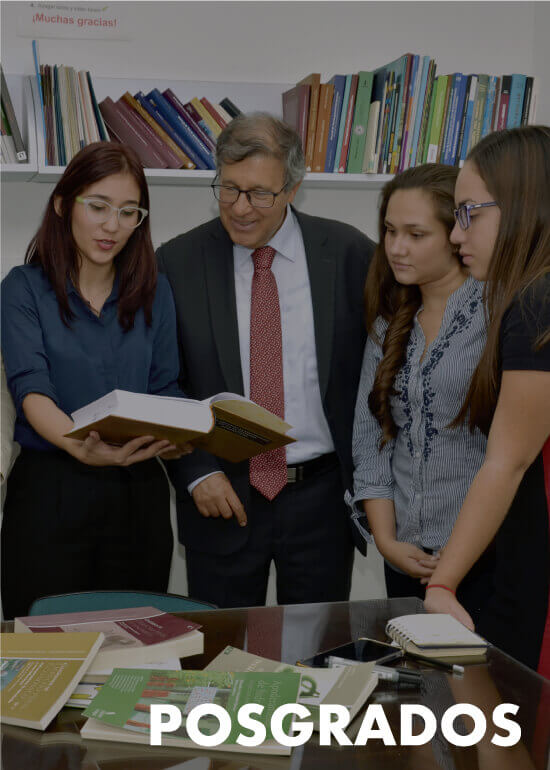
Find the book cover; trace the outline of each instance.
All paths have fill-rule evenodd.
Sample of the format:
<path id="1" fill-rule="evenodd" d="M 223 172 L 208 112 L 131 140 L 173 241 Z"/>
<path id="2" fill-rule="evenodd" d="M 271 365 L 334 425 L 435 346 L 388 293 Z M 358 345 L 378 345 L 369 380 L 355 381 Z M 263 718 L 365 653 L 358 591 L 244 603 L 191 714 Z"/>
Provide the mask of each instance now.
<path id="1" fill-rule="evenodd" d="M 459 137 L 457 150 L 456 165 L 462 168 L 469 149 L 469 145 L 472 128 L 474 112 L 474 107 L 479 84 L 479 79 L 477 75 L 469 75 L 466 90 L 466 102 Z"/>
<path id="2" fill-rule="evenodd" d="M 438 148 L 442 125 L 446 91 L 449 76 L 443 75 L 436 77 L 433 111 L 429 136 L 426 162 L 431 163 L 436 162 Z"/>
<path id="3" fill-rule="evenodd" d="M 526 83 L 526 76 L 522 74 L 512 74 L 511 79 L 511 83 L 508 114 L 506 124 L 506 128 L 515 128 L 521 126 L 522 116 L 522 112 Z"/>
<path id="4" fill-rule="evenodd" d="M 99 105 L 100 110 L 109 131 L 116 141 L 128 144 L 138 155 L 145 168 L 166 168 L 167 164 L 154 148 L 150 146 L 141 131 L 128 116 L 125 110 L 113 101 L 110 97 L 106 97 Z"/>
<path id="5" fill-rule="evenodd" d="M 302 85 L 306 85 L 310 87 L 309 111 L 307 133 L 307 137 L 305 147 L 305 153 L 306 171 L 310 172 L 313 168 L 313 161 L 315 150 L 315 142 L 320 93 L 320 73 L 312 73 L 297 83 L 298 86 Z"/>
<path id="6" fill-rule="evenodd" d="M 54 633 L 36 634 L 2 633 L 0 637 L 1 641 L 0 683 L 1 691 L 1 721 L 7 724 L 44 730 L 60 710 L 90 664 L 103 641 L 103 633 L 74 633 L 62 634 Z"/>
<path id="7" fill-rule="evenodd" d="M 167 101 L 180 116 L 190 129 L 204 145 L 212 157 L 215 150 L 215 141 L 204 128 L 204 123 L 196 111 L 193 105 L 189 102 L 184 105 L 171 89 L 165 89 L 162 94 Z"/>
<path id="8" fill-rule="evenodd" d="M 331 83 L 323 83 L 320 88 L 319 106 L 317 120 L 312 171 L 315 172 L 322 172 L 324 171 L 329 132 L 329 126 L 334 90 L 334 85 Z"/>
<path id="9" fill-rule="evenodd" d="M 354 717 L 378 683 L 378 678 L 374 670 L 374 662 L 339 668 L 313 668 L 301 666 L 295 666 L 261 657 L 231 646 L 227 646 L 205 667 L 206 671 L 279 672 L 292 671 L 301 674 L 301 682 L 297 701 L 308 707 L 313 717 L 315 728 L 318 729 L 319 706 L 323 704 L 336 704 L 345 706 L 350 714 L 350 721 Z"/>
<path id="10" fill-rule="evenodd" d="M 328 134 L 324 171 L 328 173 L 332 173 L 336 155 L 339 131 L 342 113 L 343 100 L 346 83 L 346 75 L 334 75 L 329 82 L 333 84 L 334 88 Z"/>
<path id="11" fill-rule="evenodd" d="M 115 103 L 127 117 L 129 121 L 133 123 L 136 129 L 157 153 L 164 163 L 164 167 L 171 168 L 180 168 L 181 164 L 180 159 L 172 153 L 166 145 L 161 140 L 157 134 L 139 112 L 137 112 L 124 96 L 119 99 Z"/>
<path id="12" fill-rule="evenodd" d="M 164 130 L 147 111 L 129 92 L 125 92 L 121 98 L 144 119 L 157 135 L 159 139 L 164 145 L 164 156 L 170 168 L 194 168 L 194 165 L 173 141 Z"/>
<path id="13" fill-rule="evenodd" d="M 338 172 L 342 174 L 346 172 L 353 120 L 354 115 L 358 80 L 358 74 L 354 74 L 351 78 L 350 89 L 347 110 L 344 127 L 342 146 L 340 156 L 338 163 Z"/>
<path id="14" fill-rule="evenodd" d="M 103 644 L 86 674 L 86 680 L 98 681 L 92 677 L 108 675 L 115 666 L 160 662 L 166 657 L 184 657 L 203 653 L 203 635 L 198 624 L 151 607 L 120 609 L 14 618 L 14 628 L 16 632 L 48 633 L 101 632 L 104 636 Z"/>
<path id="15" fill-rule="evenodd" d="M 220 106 L 233 118 L 243 113 L 228 97 L 226 97 L 220 101 Z"/>
<path id="16" fill-rule="evenodd" d="M 358 81 L 352 130 L 351 135 L 346 173 L 361 173 L 362 169 L 368 125 L 373 81 L 373 72 L 367 71 L 360 71 L 358 74 Z"/>
<path id="17" fill-rule="evenodd" d="M 86 738 L 149 743 L 150 733 L 150 709 L 152 704 L 168 704 L 178 707 L 182 716 L 181 726 L 175 731 L 163 733 L 162 745 L 189 747 L 196 746 L 187 733 L 186 718 L 193 707 L 202 703 L 215 703 L 225 708 L 231 718 L 232 729 L 228 739 L 218 746 L 211 746 L 208 750 L 216 750 L 289 755 L 291 749 L 276 742 L 271 731 L 271 716 L 279 706 L 296 702 L 300 685 L 300 675 L 293 672 L 271 673 L 241 673 L 206 671 L 147 671 L 121 668 L 115 670 L 83 714 L 89 718 L 80 733 Z M 257 703 L 264 706 L 262 714 L 256 717 L 266 727 L 266 740 L 258 746 L 248 747 L 237 744 L 237 738 L 242 731 L 237 719 L 238 710 L 247 703 Z M 199 730 L 205 735 L 216 732 L 220 724 L 215 717 L 205 716 L 199 720 Z M 288 734 L 292 724 L 292 714 L 283 720 L 283 730 Z"/>
<path id="18" fill-rule="evenodd" d="M 488 89 L 488 75 L 480 74 L 478 77 L 478 86 L 474 105 L 471 129 L 468 145 L 468 152 L 477 144 L 481 137 L 482 128 Z"/>
<path id="19" fill-rule="evenodd" d="M 0 66 L 0 82 L 1 98 L 4 108 L 7 120 L 10 127 L 12 137 L 15 148 L 17 162 L 27 162 L 27 152 L 23 142 L 18 122 L 15 113 L 7 85 L 2 67 Z"/>
<path id="20" fill-rule="evenodd" d="M 136 436 L 151 435 L 156 439 L 165 438 L 176 444 L 188 442 L 230 461 L 237 462 L 295 441 L 288 433 L 291 426 L 272 413 L 244 397 L 230 393 L 221 393 L 203 401 L 115 390 L 71 414 L 75 426 L 68 435 L 73 438 L 84 439 L 91 430 L 96 430 L 105 441 L 121 444 Z"/>
<path id="21" fill-rule="evenodd" d="M 170 125 L 181 140 L 180 145 L 184 151 L 199 168 L 206 169 L 214 169 L 215 165 L 211 151 L 206 146 L 192 130 L 179 114 L 159 91 L 156 87 L 145 96 L 156 108 Z"/>
<path id="22" fill-rule="evenodd" d="M 503 75 L 502 78 L 497 121 L 496 130 L 502 130 L 506 128 L 509 108 L 510 93 L 512 82 L 512 75 Z"/>
<path id="23" fill-rule="evenodd" d="M 222 130 L 228 124 L 221 114 L 214 106 L 206 97 L 201 97 L 200 101 L 206 109 L 218 124 Z"/>

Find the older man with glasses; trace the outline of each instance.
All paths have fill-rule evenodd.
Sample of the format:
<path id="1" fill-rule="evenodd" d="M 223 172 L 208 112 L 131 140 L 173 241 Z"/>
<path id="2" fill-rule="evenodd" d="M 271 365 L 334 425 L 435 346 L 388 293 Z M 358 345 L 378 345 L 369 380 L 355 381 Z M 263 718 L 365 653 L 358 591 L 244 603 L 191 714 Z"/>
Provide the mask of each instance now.
<path id="1" fill-rule="evenodd" d="M 302 214 L 291 207 L 306 171 L 300 139 L 291 128 L 270 115 L 259 113 L 235 118 L 219 136 L 216 150 L 217 172 L 212 188 L 219 207 L 219 217 L 161 246 L 157 253 L 159 265 L 170 281 L 177 306 L 182 373 L 181 384 L 191 396 L 201 399 L 223 390 L 245 395 L 291 423 L 296 443 L 238 464 L 226 463 L 204 452 L 170 463 L 169 473 L 176 489 L 180 541 L 185 545 L 189 594 L 225 607 L 262 605 L 265 601 L 270 565 L 274 561 L 277 572 L 277 599 L 281 603 L 346 600 L 349 596 L 353 561 L 353 529 L 342 496 L 352 477 L 351 436 L 355 400 L 365 339 L 363 315 L 363 287 L 374 244 L 363 234 L 347 224 Z"/>

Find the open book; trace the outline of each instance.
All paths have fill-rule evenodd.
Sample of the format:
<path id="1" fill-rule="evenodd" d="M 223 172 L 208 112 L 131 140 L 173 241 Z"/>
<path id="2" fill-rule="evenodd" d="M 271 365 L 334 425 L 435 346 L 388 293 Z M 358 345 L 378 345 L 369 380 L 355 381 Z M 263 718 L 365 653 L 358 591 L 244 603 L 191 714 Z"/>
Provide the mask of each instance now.
<path id="1" fill-rule="evenodd" d="M 482 656 L 488 646 L 488 642 L 480 636 L 472 632 L 450 614 L 414 614 L 395 618 L 389 621 L 386 626 L 386 633 L 391 638 L 403 649 L 408 652 L 432 658 Z"/>
<path id="2" fill-rule="evenodd" d="M 103 440 L 109 443 L 122 444 L 135 437 L 150 435 L 159 440 L 166 439 L 175 444 L 191 443 L 215 455 L 234 462 L 238 462 L 296 441 L 287 434 L 292 426 L 262 407 L 243 397 L 232 393 L 220 393 L 202 401 L 115 390 L 70 414 L 75 426 L 66 436 L 84 440 L 91 430 L 97 431 Z"/>

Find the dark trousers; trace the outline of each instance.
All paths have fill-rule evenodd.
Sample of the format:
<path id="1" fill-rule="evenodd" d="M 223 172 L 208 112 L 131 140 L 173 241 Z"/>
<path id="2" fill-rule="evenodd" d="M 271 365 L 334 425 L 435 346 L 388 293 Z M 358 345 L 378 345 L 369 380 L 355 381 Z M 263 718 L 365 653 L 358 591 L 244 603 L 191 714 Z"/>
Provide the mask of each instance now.
<path id="1" fill-rule="evenodd" d="M 167 591 L 172 551 L 172 535 L 169 510 L 169 487 L 162 468 L 155 459 L 126 468 L 86 466 L 62 451 L 43 452 L 23 449 L 16 461 L 8 482 L 2 527 L 2 598 L 4 617 L 27 615 L 32 602 L 40 596 L 89 590 L 112 589 Z"/>
<path id="2" fill-rule="evenodd" d="M 494 547 L 491 545 L 469 572 L 462 581 L 457 591 L 457 598 L 469 613 L 476 624 L 486 603 L 494 590 L 493 576 L 495 565 Z M 426 592 L 426 586 L 420 583 L 420 579 L 400 573 L 384 562 L 384 566 L 387 594 L 389 598 L 393 598 L 413 596 L 424 600 Z"/>
<path id="3" fill-rule="evenodd" d="M 303 481 L 290 484 L 271 502 L 252 489 L 251 502 L 247 509 L 249 535 L 246 545 L 237 553 L 221 556 L 186 548 L 186 554 L 189 596 L 212 602 L 221 607 L 258 606 L 265 604 L 270 565 L 274 561 L 277 574 L 277 600 L 281 604 L 348 600 L 350 591 L 353 562 L 353 543 L 348 522 L 349 514 L 343 499 L 344 494 L 339 467 L 335 464 Z"/>

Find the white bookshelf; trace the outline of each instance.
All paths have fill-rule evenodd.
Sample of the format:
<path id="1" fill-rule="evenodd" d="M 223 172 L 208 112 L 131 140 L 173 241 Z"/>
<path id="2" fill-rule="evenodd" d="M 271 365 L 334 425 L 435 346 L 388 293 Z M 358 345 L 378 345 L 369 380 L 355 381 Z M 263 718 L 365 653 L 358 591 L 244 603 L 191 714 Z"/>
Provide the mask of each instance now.
<path id="1" fill-rule="evenodd" d="M 181 101 L 186 102 L 196 96 L 204 96 L 211 101 L 219 102 L 226 96 L 244 112 L 255 111 L 266 111 L 281 117 L 281 94 L 293 85 L 285 83 L 247 83 L 167 80 L 142 78 L 133 80 L 118 78 L 92 77 L 94 89 L 98 103 L 107 97 L 117 100 L 126 91 L 134 93 L 138 90 L 148 93 L 152 88 L 172 89 Z M 379 189 L 391 177 L 384 175 L 311 173 L 306 175 L 303 185 L 307 188 L 366 189 Z M 148 185 L 203 187 L 210 186 L 215 172 L 208 170 L 154 169 L 145 169 Z M 37 172 L 32 181 L 49 183 L 58 181 L 65 167 L 47 165 L 40 104 L 36 79 L 30 78 L 33 96 L 34 114 L 30 117 L 35 126 L 38 161 Z"/>
<path id="2" fill-rule="evenodd" d="M 30 83 L 28 77 L 21 75 L 12 75 L 4 73 L 10 96 L 26 150 L 28 159 L 26 163 L 6 163 L 0 164 L 0 173 L 1 181 L 28 181 L 36 175 L 38 167 L 37 156 L 36 129 L 37 124 L 35 119 L 35 115 Z"/>

